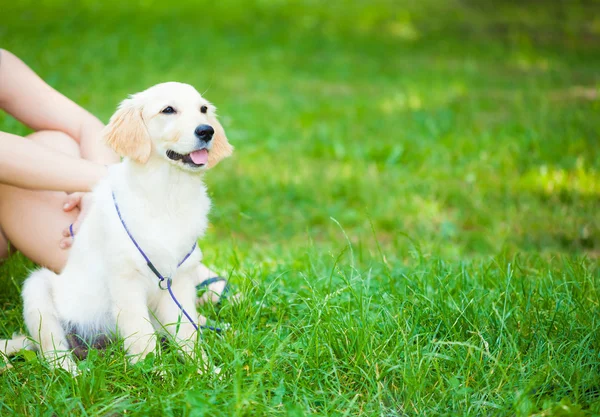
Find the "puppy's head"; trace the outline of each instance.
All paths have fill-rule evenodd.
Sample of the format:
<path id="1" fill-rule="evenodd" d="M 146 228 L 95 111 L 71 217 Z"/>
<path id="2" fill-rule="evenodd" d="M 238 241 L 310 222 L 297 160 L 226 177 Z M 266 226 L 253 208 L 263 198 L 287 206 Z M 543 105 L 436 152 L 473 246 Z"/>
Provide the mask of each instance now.
<path id="1" fill-rule="evenodd" d="M 232 154 L 233 148 L 228 142 L 223 128 L 217 120 L 214 106 L 204 98 L 190 85 L 172 82 L 156 85 L 123 101 L 104 130 L 104 137 L 107 143 L 119 154 L 144 165 L 152 157 L 158 157 L 187 171 L 198 172 L 214 166 L 222 159 Z"/>

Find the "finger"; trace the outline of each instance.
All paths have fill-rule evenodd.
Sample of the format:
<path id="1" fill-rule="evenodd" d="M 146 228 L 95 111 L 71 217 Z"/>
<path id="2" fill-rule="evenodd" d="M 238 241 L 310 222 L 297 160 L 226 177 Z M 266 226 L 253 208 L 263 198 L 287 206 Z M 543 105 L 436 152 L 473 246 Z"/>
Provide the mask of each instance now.
<path id="1" fill-rule="evenodd" d="M 68 249 L 72 246 L 73 240 L 72 238 L 68 237 L 69 238 L 64 238 L 60 241 L 59 245 L 61 249 Z"/>
<path id="2" fill-rule="evenodd" d="M 72 223 L 62 231 L 62 233 L 63 237 L 68 238 L 74 238 L 74 236 L 77 230 L 76 231 L 74 224 L 76 223 Z"/>
<path id="3" fill-rule="evenodd" d="M 78 192 L 77 193 L 73 193 L 68 195 L 63 206 L 63 210 L 67 212 L 72 210 L 79 205 L 80 202 L 83 194 Z"/>

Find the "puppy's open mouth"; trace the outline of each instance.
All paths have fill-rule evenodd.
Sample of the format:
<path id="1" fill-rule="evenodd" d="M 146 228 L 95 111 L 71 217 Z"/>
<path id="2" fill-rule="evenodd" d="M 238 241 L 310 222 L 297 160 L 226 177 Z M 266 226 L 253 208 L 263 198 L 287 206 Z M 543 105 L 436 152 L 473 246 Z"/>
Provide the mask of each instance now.
<path id="1" fill-rule="evenodd" d="M 169 159 L 176 161 L 180 161 L 189 166 L 194 167 L 200 167 L 206 165 L 208 162 L 208 149 L 201 149 L 190 153 L 191 154 L 180 154 L 175 152 L 171 150 L 167 150 L 166 154 Z"/>

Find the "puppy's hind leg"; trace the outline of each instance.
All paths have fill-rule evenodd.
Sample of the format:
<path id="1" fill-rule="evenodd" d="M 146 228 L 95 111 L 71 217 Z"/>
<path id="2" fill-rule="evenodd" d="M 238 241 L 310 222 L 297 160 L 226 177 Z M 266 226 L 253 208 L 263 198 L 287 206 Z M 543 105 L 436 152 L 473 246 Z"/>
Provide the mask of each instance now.
<path id="1" fill-rule="evenodd" d="M 23 288 L 24 318 L 27 329 L 32 338 L 38 343 L 40 351 L 53 367 L 59 366 L 72 373 L 76 373 L 76 366 L 69 354 L 69 347 L 65 331 L 58 316 L 53 299 L 53 291 L 52 280 L 58 280 L 57 275 L 48 269 L 41 269 L 32 273 L 25 282 Z"/>

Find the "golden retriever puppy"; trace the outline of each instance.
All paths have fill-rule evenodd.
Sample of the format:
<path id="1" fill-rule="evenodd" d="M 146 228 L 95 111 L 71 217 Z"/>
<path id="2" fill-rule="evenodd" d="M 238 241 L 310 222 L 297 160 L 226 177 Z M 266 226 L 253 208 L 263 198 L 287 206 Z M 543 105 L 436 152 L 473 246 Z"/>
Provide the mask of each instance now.
<path id="1" fill-rule="evenodd" d="M 8 355 L 23 347 L 36 347 L 53 364 L 74 372 L 76 368 L 69 354 L 68 334 L 74 333 L 91 344 L 101 335 L 112 338 L 117 335 L 123 338 L 125 348 L 132 361 L 137 361 L 155 349 L 157 332 L 168 332 L 186 352 L 193 354 L 198 329 L 206 320 L 195 312 L 196 278 L 194 274 L 202 255 L 195 241 L 205 233 L 210 205 L 202 174 L 233 152 L 215 113 L 215 108 L 190 85 L 171 82 L 154 86 L 123 101 L 104 131 L 106 142 L 125 159 L 121 163 L 110 167 L 108 177 L 93 190 L 93 204 L 75 240 L 67 264 L 59 276 L 47 269 L 38 269 L 27 278 L 23 286 L 24 316 L 28 332 L 37 344 L 29 345 L 23 337 L 0 342 L 0 348 Z"/>

